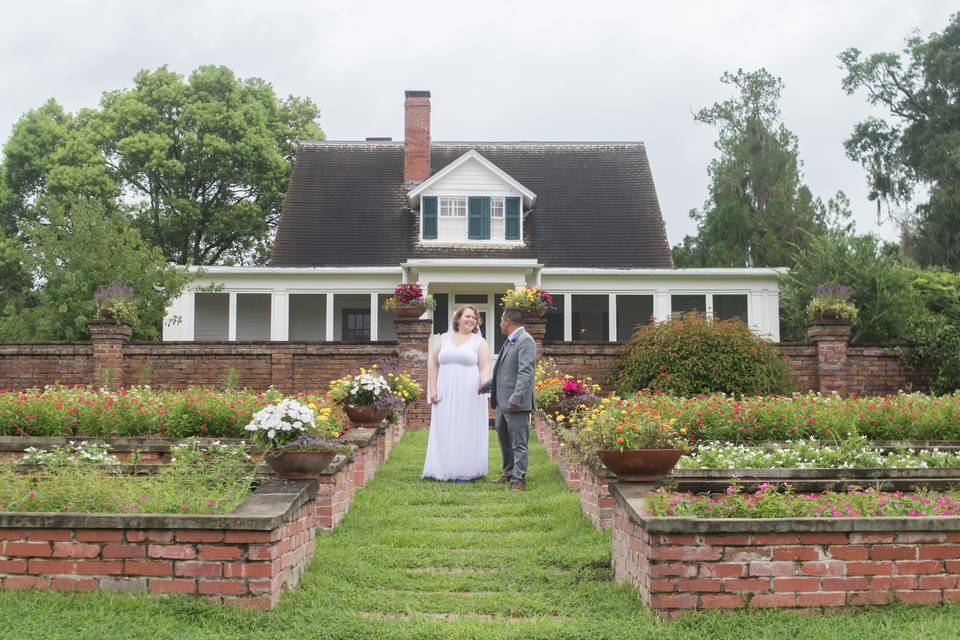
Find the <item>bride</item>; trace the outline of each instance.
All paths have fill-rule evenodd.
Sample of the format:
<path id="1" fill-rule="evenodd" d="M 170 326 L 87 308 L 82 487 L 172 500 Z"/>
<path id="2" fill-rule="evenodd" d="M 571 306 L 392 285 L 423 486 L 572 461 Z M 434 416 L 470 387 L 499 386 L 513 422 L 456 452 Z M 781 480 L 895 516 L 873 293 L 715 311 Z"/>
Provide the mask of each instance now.
<path id="1" fill-rule="evenodd" d="M 443 480 L 465 481 L 485 476 L 487 472 L 488 452 L 488 411 L 487 396 L 478 394 L 477 389 L 481 381 L 490 378 L 490 356 L 487 344 L 479 332 L 480 317 L 476 308 L 469 304 L 457 308 L 452 321 L 452 330 L 441 335 L 439 348 L 431 356 L 428 369 L 428 397 L 432 407 L 431 421 L 425 462 L 422 477 Z"/>

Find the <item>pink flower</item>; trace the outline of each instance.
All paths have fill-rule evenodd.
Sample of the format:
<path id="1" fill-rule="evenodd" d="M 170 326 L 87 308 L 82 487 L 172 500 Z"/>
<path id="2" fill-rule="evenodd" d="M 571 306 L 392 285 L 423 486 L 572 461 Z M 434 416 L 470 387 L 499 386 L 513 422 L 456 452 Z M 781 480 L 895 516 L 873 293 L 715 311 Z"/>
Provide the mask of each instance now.
<path id="1" fill-rule="evenodd" d="M 35 498 L 37 494 L 36 493 L 35 491 L 30 491 L 27 493 L 27 497 L 31 498 Z"/>
<path id="2" fill-rule="evenodd" d="M 730 486 L 725 490 L 727 494 L 734 494 L 738 492 L 737 488 L 733 486 Z"/>

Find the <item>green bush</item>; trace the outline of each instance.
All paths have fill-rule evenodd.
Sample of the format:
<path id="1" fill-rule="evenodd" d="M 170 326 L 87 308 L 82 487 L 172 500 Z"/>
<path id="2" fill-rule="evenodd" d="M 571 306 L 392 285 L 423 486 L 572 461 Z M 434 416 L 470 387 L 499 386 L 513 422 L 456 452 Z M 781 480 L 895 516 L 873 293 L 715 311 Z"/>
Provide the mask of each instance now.
<path id="1" fill-rule="evenodd" d="M 792 386 L 788 372 L 775 345 L 755 334 L 740 320 L 712 321 L 690 313 L 683 318 L 640 327 L 633 335 L 618 366 L 616 390 L 625 395 L 644 389 L 682 396 L 691 396 L 703 393 L 720 392 L 739 396 L 781 393 L 788 391 Z"/>

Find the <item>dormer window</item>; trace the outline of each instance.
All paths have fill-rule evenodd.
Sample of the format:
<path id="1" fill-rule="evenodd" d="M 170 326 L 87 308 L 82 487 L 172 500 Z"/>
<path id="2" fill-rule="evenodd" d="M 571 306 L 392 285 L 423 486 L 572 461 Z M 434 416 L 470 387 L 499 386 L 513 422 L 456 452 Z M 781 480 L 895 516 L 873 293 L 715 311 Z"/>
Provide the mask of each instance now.
<path id="1" fill-rule="evenodd" d="M 521 198 L 510 196 L 463 196 L 423 196 L 421 206 L 421 240 L 434 240 L 447 243 L 470 242 L 516 242 L 521 240 Z"/>

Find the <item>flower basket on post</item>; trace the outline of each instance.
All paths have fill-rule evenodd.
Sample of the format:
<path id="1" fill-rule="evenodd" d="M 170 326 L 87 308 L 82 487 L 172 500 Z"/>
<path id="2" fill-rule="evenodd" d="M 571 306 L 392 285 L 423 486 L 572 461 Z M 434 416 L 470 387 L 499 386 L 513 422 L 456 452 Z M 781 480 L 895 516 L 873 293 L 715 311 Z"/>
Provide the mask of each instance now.
<path id="1" fill-rule="evenodd" d="M 112 284 L 108 286 L 99 288 L 95 293 L 95 299 L 98 305 L 98 319 L 106 321 L 112 321 L 118 324 L 126 323 L 131 325 L 136 322 L 138 307 L 140 300 L 131 287 L 118 284 Z"/>
<path id="2" fill-rule="evenodd" d="M 402 283 L 395 288 L 394 295 L 386 299 L 383 304 L 383 309 L 389 311 L 396 317 L 402 319 L 417 319 L 427 311 L 435 308 L 435 302 L 431 296 L 425 296 L 421 287 L 416 283 Z"/>
<path id="3" fill-rule="evenodd" d="M 823 283 L 818 286 L 814 296 L 808 304 L 806 310 L 808 322 L 812 324 L 819 324 L 852 325 L 856 323 L 858 316 L 858 308 L 850 302 L 851 292 L 849 288 L 844 285 L 835 283 Z"/>
<path id="4" fill-rule="evenodd" d="M 327 406 L 315 411 L 316 405 L 304 405 L 294 399 L 285 399 L 277 404 L 270 405 L 256 413 L 244 430 L 251 431 L 253 439 L 265 449 L 263 460 L 279 478 L 298 479 L 312 478 L 320 475 L 339 453 L 350 455 L 350 447 L 338 439 L 344 427 L 343 418 Z"/>
<path id="5" fill-rule="evenodd" d="M 675 418 L 665 419 L 660 416 L 658 411 L 647 406 L 643 402 L 608 396 L 590 410 L 578 416 L 578 422 L 584 433 L 596 448 L 597 455 L 604 464 L 622 482 L 659 482 L 669 473 L 685 450 L 684 428 L 674 429 Z"/>
<path id="6" fill-rule="evenodd" d="M 525 319 L 535 319 L 543 317 L 549 309 L 554 308 L 554 302 L 551 294 L 545 290 L 535 287 L 523 287 L 509 290 L 502 296 L 501 301 L 504 307 L 514 307 L 519 308 Z"/>
<path id="7" fill-rule="evenodd" d="M 331 382 L 329 388 L 329 394 L 332 401 L 340 403 L 352 422 L 355 427 L 377 428 L 385 420 L 401 413 L 404 406 L 403 400 L 392 392 L 391 384 L 375 365 L 370 368 L 361 368 L 357 374 L 349 375 Z"/>

